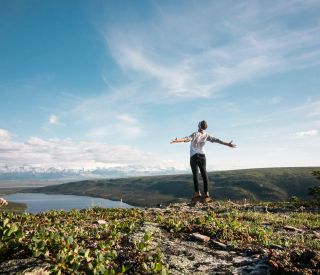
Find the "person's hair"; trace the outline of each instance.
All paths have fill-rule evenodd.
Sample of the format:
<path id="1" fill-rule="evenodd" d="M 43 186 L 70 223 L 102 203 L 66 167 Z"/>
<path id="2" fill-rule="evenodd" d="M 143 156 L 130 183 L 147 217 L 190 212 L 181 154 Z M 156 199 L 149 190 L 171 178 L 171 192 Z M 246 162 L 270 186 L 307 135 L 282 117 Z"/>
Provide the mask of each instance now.
<path id="1" fill-rule="evenodd" d="M 206 121 L 202 120 L 204 121 L 200 121 L 198 125 L 198 128 L 203 130 L 207 129 L 208 125 Z"/>

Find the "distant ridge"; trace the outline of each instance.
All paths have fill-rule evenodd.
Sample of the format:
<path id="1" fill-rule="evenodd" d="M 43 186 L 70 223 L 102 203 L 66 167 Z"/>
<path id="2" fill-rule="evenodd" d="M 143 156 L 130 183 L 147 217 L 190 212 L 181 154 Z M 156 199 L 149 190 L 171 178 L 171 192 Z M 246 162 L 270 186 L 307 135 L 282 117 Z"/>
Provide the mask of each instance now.
<path id="1" fill-rule="evenodd" d="M 16 167 L 0 166 L 0 180 L 30 180 L 34 179 L 39 180 L 59 180 L 64 179 L 67 181 L 73 181 L 91 178 L 119 178 L 132 176 L 153 175 L 158 175 L 178 174 L 185 173 L 186 170 L 173 167 L 167 167 L 159 165 L 153 166 L 131 165 L 111 167 L 98 167 L 90 169 L 81 168 L 79 169 L 67 169 L 51 167 L 47 168 L 25 165 L 20 167 Z"/>
<path id="2" fill-rule="evenodd" d="M 320 184 L 311 173 L 315 170 L 320 170 L 320 167 L 289 167 L 287 168 L 267 168 L 247 169 L 227 171 L 209 172 L 210 188 L 211 195 L 216 199 L 227 199 L 238 200 L 243 199 L 267 201 L 281 201 L 290 199 L 293 195 L 304 199 L 308 197 L 308 188 Z M 189 200 L 193 191 L 193 184 L 191 174 L 181 174 L 177 175 L 150 176 L 112 179 L 100 179 L 79 181 L 44 187 L 25 190 L 29 192 L 39 192 L 61 194 L 85 195 L 117 200 L 123 199 L 124 202 L 137 206 L 153 206 L 162 203 L 176 202 Z M 200 181 L 201 186 L 202 188 L 202 181 Z"/>

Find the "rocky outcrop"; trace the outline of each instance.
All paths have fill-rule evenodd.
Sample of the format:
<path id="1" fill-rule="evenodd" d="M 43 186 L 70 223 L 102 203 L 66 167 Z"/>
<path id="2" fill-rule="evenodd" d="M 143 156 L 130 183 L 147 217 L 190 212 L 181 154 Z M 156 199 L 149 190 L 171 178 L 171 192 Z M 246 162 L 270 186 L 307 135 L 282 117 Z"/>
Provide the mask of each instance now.
<path id="1" fill-rule="evenodd" d="M 0 207 L 8 205 L 8 203 L 5 199 L 1 198 L 0 199 Z"/>
<path id="2" fill-rule="evenodd" d="M 213 240 L 209 241 L 204 235 L 197 234 L 196 237 L 192 234 L 190 235 L 186 234 L 174 237 L 155 223 L 146 223 L 132 236 L 136 240 L 142 240 L 145 231 L 149 232 L 153 236 L 153 240 L 151 244 L 151 249 L 159 248 L 164 256 L 164 262 L 166 262 L 169 268 L 169 274 L 181 275 L 182 274 L 193 274 L 197 275 L 210 274 L 253 274 L 257 275 L 266 274 L 270 274 L 271 270 L 268 260 L 268 255 L 266 251 L 262 250 L 257 250 L 249 254 L 245 251 L 240 252 L 229 248 L 221 243 Z"/>

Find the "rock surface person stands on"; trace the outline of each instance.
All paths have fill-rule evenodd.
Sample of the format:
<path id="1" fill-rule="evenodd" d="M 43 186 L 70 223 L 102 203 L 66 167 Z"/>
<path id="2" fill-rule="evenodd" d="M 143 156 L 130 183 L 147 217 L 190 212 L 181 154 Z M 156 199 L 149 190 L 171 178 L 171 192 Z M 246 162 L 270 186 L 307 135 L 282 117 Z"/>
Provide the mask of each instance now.
<path id="1" fill-rule="evenodd" d="M 192 201 L 195 202 L 202 198 L 202 196 L 199 187 L 198 174 L 198 170 L 200 170 L 204 185 L 204 194 L 203 198 L 204 202 L 208 202 L 210 200 L 208 186 L 209 181 L 206 169 L 206 158 L 205 154 L 204 147 L 207 141 L 209 141 L 213 143 L 217 143 L 228 146 L 232 148 L 236 148 L 236 145 L 232 143 L 234 141 L 226 142 L 222 141 L 219 139 L 212 136 L 205 131 L 208 126 L 207 122 L 203 120 L 199 122 L 198 127 L 198 131 L 193 133 L 190 135 L 183 138 L 176 138 L 170 142 L 172 143 L 187 142 L 191 142 L 190 147 L 190 164 L 193 176 L 194 188 L 194 192 L 193 196 Z"/>

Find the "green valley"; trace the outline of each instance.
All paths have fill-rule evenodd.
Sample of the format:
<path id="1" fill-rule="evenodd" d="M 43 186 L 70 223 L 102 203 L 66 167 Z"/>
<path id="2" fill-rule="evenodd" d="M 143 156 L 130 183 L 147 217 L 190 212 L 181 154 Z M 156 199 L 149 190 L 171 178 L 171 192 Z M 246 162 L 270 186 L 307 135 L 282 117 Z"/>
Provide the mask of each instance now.
<path id="1" fill-rule="evenodd" d="M 312 175 L 312 171 L 320 169 L 317 167 L 298 167 L 296 168 L 272 168 L 250 169 L 226 171 L 209 172 L 210 188 L 210 192 L 214 199 L 225 200 L 238 200 L 245 199 L 253 201 L 282 201 L 289 200 L 292 196 L 296 196 L 302 199 L 307 199 L 309 188 L 320 184 L 318 180 Z M 182 174 L 180 175 L 150 176 L 113 179 L 99 179 L 87 180 L 37 188 L 24 189 L 27 192 L 38 192 L 52 194 L 63 194 L 82 195 L 100 197 L 113 200 L 121 200 L 132 205 L 146 207 L 177 202 L 181 202 L 189 200 L 193 192 L 192 174 Z"/>

